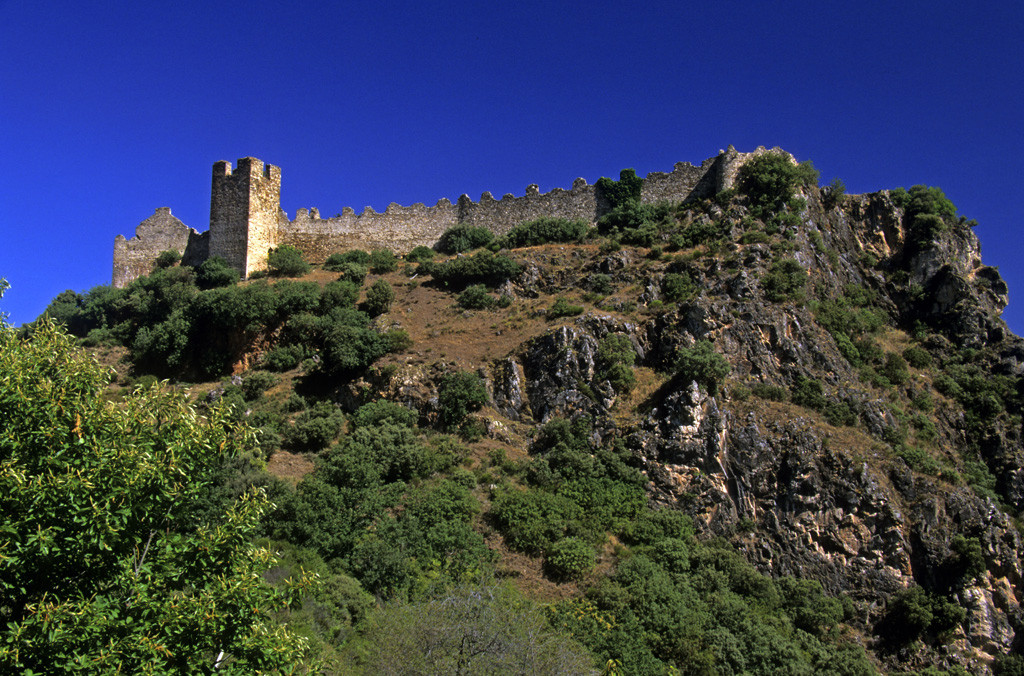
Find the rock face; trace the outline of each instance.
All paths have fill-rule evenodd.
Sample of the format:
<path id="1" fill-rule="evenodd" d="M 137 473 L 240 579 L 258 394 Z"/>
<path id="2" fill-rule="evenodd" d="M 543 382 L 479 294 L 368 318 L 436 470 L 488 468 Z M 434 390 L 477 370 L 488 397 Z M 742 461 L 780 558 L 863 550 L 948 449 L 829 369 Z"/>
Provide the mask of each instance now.
<path id="1" fill-rule="evenodd" d="M 991 658 L 1014 647 L 1021 622 L 1021 539 L 1003 504 L 1024 507 L 1024 477 L 1019 410 L 1001 413 L 983 422 L 944 382 L 940 364 L 962 363 L 965 354 L 1021 390 L 1024 345 L 999 318 L 1008 292 L 996 269 L 982 265 L 977 237 L 961 219 L 925 242 L 911 240 L 904 210 L 890 193 L 848 197 L 842 206 L 824 204 L 816 188 L 803 192 L 807 205 L 798 225 L 785 232 L 785 248 L 807 278 L 805 299 L 770 300 L 766 288 L 779 247 L 762 242 L 726 245 L 725 255 L 695 257 L 649 268 L 629 249 L 598 257 L 573 274 L 529 264 L 514 293 L 525 298 L 537 289 L 586 288 L 596 274 L 638 289 L 640 304 L 660 306 L 665 275 L 685 273 L 698 289 L 693 299 L 635 318 L 625 318 L 612 303 L 552 329 L 491 366 L 488 374 L 495 409 L 510 420 L 540 423 L 555 417 L 591 416 L 605 443 L 621 437 L 649 478 L 651 500 L 685 509 L 707 534 L 729 537 L 766 573 L 818 579 L 829 592 L 856 599 L 866 631 L 881 619 L 890 596 L 914 584 L 953 599 L 968 612 L 965 620 L 923 664 L 961 664 L 984 672 Z M 673 374 L 640 403 L 631 427 L 610 422 L 620 398 L 600 377 L 595 352 L 608 333 L 627 335 L 641 365 L 669 375 L 676 351 L 707 339 L 732 367 L 723 394 Z M 823 302 L 847 297 L 855 287 L 871 296 L 870 306 L 887 324 L 873 349 L 822 321 Z M 887 357 L 917 343 L 931 355 L 933 367 L 914 367 L 901 376 L 901 358 Z M 953 547 L 958 538 L 976 544 L 980 570 L 966 576 L 964 555 Z M 999 476 L 995 493 L 987 492 L 970 476 Z M 719 219 L 741 223 L 745 211 L 734 206 Z M 822 401 L 796 396 L 812 380 Z M 865 353 L 878 348 L 882 357 L 851 357 L 852 344 Z M 871 380 L 892 367 L 891 380 Z M 861 310 L 848 303 L 841 311 L 853 315 Z"/>

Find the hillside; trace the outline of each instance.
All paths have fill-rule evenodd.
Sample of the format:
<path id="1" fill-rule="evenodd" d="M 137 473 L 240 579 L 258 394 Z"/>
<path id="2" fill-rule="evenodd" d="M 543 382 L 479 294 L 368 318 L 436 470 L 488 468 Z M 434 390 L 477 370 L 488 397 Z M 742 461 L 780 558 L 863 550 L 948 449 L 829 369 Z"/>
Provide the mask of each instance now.
<path id="1" fill-rule="evenodd" d="M 263 519 L 263 534 L 285 553 L 282 572 L 304 565 L 319 572 L 326 583 L 303 608 L 280 617 L 311 637 L 314 653 L 331 672 L 456 673 L 436 657 L 483 626 L 508 626 L 510 634 L 480 641 L 505 647 L 458 668 L 507 671 L 516 663 L 547 674 L 601 667 L 621 673 L 903 673 L 1019 673 L 1021 543 L 1017 519 L 1024 504 L 1022 401 L 1024 397 L 1024 343 L 999 319 L 1009 293 L 997 270 L 983 265 L 973 226 L 937 188 L 918 187 L 847 196 L 838 182 L 820 189 L 812 166 L 769 152 L 746 162 L 731 190 L 682 203 L 641 204 L 627 174 L 601 185 L 611 207 L 595 225 L 547 218 L 522 224 L 500 238 L 468 225 L 448 232 L 434 251 L 419 247 L 401 259 L 385 251 L 339 253 L 312 269 L 285 246 L 270 254 L 271 276 L 244 281 L 213 257 L 193 270 L 170 254 L 126 288 L 61 293 L 47 311 L 116 372 L 109 399 L 166 377 L 203 409 L 225 401 L 262 435 L 253 455 L 224 464 L 208 494 L 210 511 L 253 484 L 266 486 L 277 507 Z"/>

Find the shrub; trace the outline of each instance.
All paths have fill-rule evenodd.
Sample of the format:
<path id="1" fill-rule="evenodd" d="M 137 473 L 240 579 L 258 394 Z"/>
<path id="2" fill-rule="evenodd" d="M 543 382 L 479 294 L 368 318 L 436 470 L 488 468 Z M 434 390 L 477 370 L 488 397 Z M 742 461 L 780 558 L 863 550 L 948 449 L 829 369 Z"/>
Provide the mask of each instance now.
<path id="1" fill-rule="evenodd" d="M 831 400 L 826 403 L 822 412 L 828 423 L 834 426 L 852 426 L 856 424 L 858 417 L 856 411 L 850 406 L 848 402 L 839 400 Z"/>
<path id="2" fill-rule="evenodd" d="M 929 368 L 932 363 L 932 358 L 928 351 L 918 346 L 913 346 L 903 351 L 903 357 L 909 366 L 920 369 Z"/>
<path id="3" fill-rule="evenodd" d="M 270 274 L 277 276 L 298 276 L 307 273 L 311 266 L 305 261 L 302 252 L 289 244 L 270 249 L 268 256 L 268 263 Z"/>
<path id="4" fill-rule="evenodd" d="M 465 309 L 478 310 L 490 309 L 496 305 L 498 301 L 489 293 L 487 287 L 481 284 L 468 286 L 459 296 L 457 300 L 457 305 Z"/>
<path id="5" fill-rule="evenodd" d="M 369 256 L 369 267 L 372 272 L 376 274 L 383 274 L 395 271 L 398 265 L 398 260 L 392 251 L 385 249 L 378 249 L 372 251 Z"/>
<path id="6" fill-rule="evenodd" d="M 278 383 L 279 377 L 265 371 L 254 371 L 243 379 L 241 387 L 244 398 L 248 401 L 252 401 L 262 396 L 263 392 Z"/>
<path id="7" fill-rule="evenodd" d="M 821 382 L 799 374 L 790 389 L 790 398 L 793 403 L 818 411 L 822 411 L 825 407 L 826 403 Z"/>
<path id="8" fill-rule="evenodd" d="M 345 263 L 355 263 L 362 266 L 368 266 L 370 261 L 370 256 L 367 252 L 360 250 L 352 250 L 347 252 L 331 254 L 324 263 L 323 268 L 328 271 L 341 272 Z"/>
<path id="9" fill-rule="evenodd" d="M 664 277 L 661 284 L 662 294 L 665 300 L 671 302 L 686 302 L 693 299 L 696 295 L 698 291 L 697 287 L 692 280 L 689 275 L 685 273 L 667 273 Z"/>
<path id="10" fill-rule="evenodd" d="M 551 242 L 568 242 L 582 240 L 587 234 L 590 228 L 584 220 L 571 220 L 560 218 L 543 217 L 538 219 L 518 224 L 507 233 L 502 240 L 503 244 L 511 248 L 533 246 Z"/>
<path id="11" fill-rule="evenodd" d="M 505 537 L 509 547 L 529 553 L 544 551 L 554 543 L 562 539 L 569 521 L 583 517 L 583 510 L 566 497 L 544 491 L 530 490 L 528 491 L 509 491 L 497 496 L 492 507 L 492 511 L 499 528 Z"/>
<path id="12" fill-rule="evenodd" d="M 840 178 L 836 177 L 822 190 L 823 196 L 823 200 L 826 206 L 830 208 L 842 205 L 845 200 L 846 191 L 846 187 L 844 183 Z"/>
<path id="13" fill-rule="evenodd" d="M 672 217 L 672 209 L 666 202 L 653 205 L 632 201 L 618 206 L 600 217 L 598 221 L 598 230 L 601 234 L 617 236 L 623 243 L 639 246 L 651 246 L 663 230 L 667 229 Z"/>
<path id="14" fill-rule="evenodd" d="M 595 566 L 595 555 L 592 547 L 578 537 L 569 537 L 560 540 L 551 546 L 546 553 L 545 564 L 548 571 L 555 579 L 564 580 L 580 580 L 593 570 Z"/>
<path id="15" fill-rule="evenodd" d="M 762 287 L 768 300 L 775 302 L 798 299 L 801 295 L 807 281 L 807 273 L 795 259 L 787 258 L 774 261 L 765 275 L 762 279 Z"/>
<path id="16" fill-rule="evenodd" d="M 766 383 L 756 383 L 751 388 L 751 393 L 757 397 L 766 400 L 782 402 L 788 400 L 788 393 L 784 387 L 771 385 Z"/>
<path id="17" fill-rule="evenodd" d="M 753 209 L 764 215 L 779 211 L 794 195 L 795 187 L 806 186 L 817 183 L 819 175 L 810 162 L 796 164 L 785 154 L 768 152 L 747 161 L 740 169 L 737 179 L 738 188 L 749 196 Z"/>
<path id="18" fill-rule="evenodd" d="M 336 308 L 350 308 L 354 306 L 358 298 L 359 292 L 359 287 L 354 282 L 338 280 L 331 282 L 324 286 L 319 299 L 319 306 L 321 313 L 325 314 Z"/>
<path id="19" fill-rule="evenodd" d="M 437 281 L 445 286 L 463 287 L 470 284 L 481 283 L 492 287 L 496 287 L 520 274 L 521 269 L 515 261 L 504 255 L 497 255 L 485 249 L 470 256 L 459 257 L 440 264 L 425 263 L 420 266 Z"/>
<path id="20" fill-rule="evenodd" d="M 625 393 L 631 391 L 635 386 L 637 381 L 632 367 L 624 363 L 615 363 L 605 369 L 602 375 L 605 380 L 607 380 L 614 390 L 619 393 Z"/>
<path id="21" fill-rule="evenodd" d="M 494 234 L 488 229 L 483 227 L 464 225 L 456 225 L 444 232 L 438 242 L 437 249 L 443 253 L 454 254 L 466 252 L 478 248 L 486 246 L 494 240 Z"/>
<path id="22" fill-rule="evenodd" d="M 335 406 L 326 402 L 319 402 L 302 413 L 285 433 L 285 444 L 294 451 L 303 452 L 314 452 L 324 449 L 339 433 L 344 423 L 344 417 Z"/>
<path id="23" fill-rule="evenodd" d="M 882 370 L 882 375 L 888 379 L 892 384 L 897 386 L 905 384 L 910 378 L 906 360 L 900 354 L 891 352 L 886 354 L 885 361 Z"/>
<path id="24" fill-rule="evenodd" d="M 712 395 L 716 395 L 721 383 L 732 368 L 723 356 L 714 351 L 713 344 L 707 340 L 700 340 L 695 343 L 693 347 L 681 348 L 678 353 L 675 365 L 675 370 L 678 376 L 685 382 L 695 381 L 706 389 Z"/>
<path id="25" fill-rule="evenodd" d="M 448 374 L 441 380 L 438 391 L 438 419 L 442 428 L 452 430 L 460 426 L 465 420 L 468 414 L 478 410 L 488 402 L 488 396 L 482 380 L 476 373 L 462 371 Z"/>
<path id="26" fill-rule="evenodd" d="M 372 316 L 377 316 L 386 313 L 395 299 L 395 293 L 389 282 L 383 279 L 377 279 L 367 291 L 366 298 L 364 304 L 367 312 Z"/>
<path id="27" fill-rule="evenodd" d="M 180 262 L 182 258 L 180 252 L 173 250 L 165 250 L 159 254 L 155 262 L 155 268 L 167 268 L 172 267 Z"/>
<path id="28" fill-rule="evenodd" d="M 405 257 L 406 261 L 413 263 L 418 263 L 430 261 L 434 258 L 436 254 L 434 250 L 426 246 L 421 245 L 413 248 Z"/>
<path id="29" fill-rule="evenodd" d="M 351 420 L 354 427 L 376 427 L 386 422 L 409 427 L 415 426 L 419 414 L 414 410 L 393 402 L 385 400 L 378 400 L 361 406 L 353 415 Z"/>
<path id="30" fill-rule="evenodd" d="M 195 277 L 197 286 L 202 290 L 228 286 L 234 284 L 239 280 L 240 274 L 237 270 L 229 265 L 225 259 L 219 256 L 211 256 L 197 268 Z"/>
<path id="31" fill-rule="evenodd" d="M 637 176 L 634 168 L 620 170 L 620 177 L 618 182 L 606 177 L 601 177 L 595 184 L 597 194 L 604 200 L 611 210 L 630 203 L 640 202 L 643 180 Z"/>
<path id="32" fill-rule="evenodd" d="M 413 342 L 407 330 L 395 328 L 388 331 L 383 335 L 386 345 L 386 351 L 392 353 L 398 353 L 406 351 L 412 346 Z"/>
<path id="33" fill-rule="evenodd" d="M 610 295 L 614 290 L 612 279 L 609 275 L 601 273 L 594 273 L 589 275 L 584 286 L 594 293 L 604 296 Z"/>
<path id="34" fill-rule="evenodd" d="M 607 367 L 617 363 L 631 365 L 635 363 L 637 356 L 629 337 L 623 334 L 608 334 L 599 341 L 596 356 L 599 365 Z"/>
<path id="35" fill-rule="evenodd" d="M 358 287 L 362 286 L 368 273 L 366 265 L 351 261 L 347 261 L 338 265 L 334 270 L 341 273 L 338 281 L 350 282 Z"/>
<path id="36" fill-rule="evenodd" d="M 551 307 L 547 311 L 545 316 L 548 320 L 552 320 L 564 317 L 581 315 L 585 309 L 581 306 L 573 305 L 566 298 L 559 296 Z"/>

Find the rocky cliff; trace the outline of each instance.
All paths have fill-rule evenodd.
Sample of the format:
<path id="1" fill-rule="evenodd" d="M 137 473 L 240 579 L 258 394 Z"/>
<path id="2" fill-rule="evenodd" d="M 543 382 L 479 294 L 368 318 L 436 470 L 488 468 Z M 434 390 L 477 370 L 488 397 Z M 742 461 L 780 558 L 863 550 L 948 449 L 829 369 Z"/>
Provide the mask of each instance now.
<path id="1" fill-rule="evenodd" d="M 905 668 L 929 664 L 985 671 L 992 657 L 1013 650 L 1020 625 L 1021 540 L 1013 516 L 1024 504 L 1020 410 L 1024 341 L 1010 333 L 1000 317 L 1008 292 L 996 269 L 982 265 L 978 238 L 938 190 L 921 187 L 856 196 L 798 183 L 772 207 L 742 180 L 739 188 L 618 229 L 605 223 L 603 246 L 567 245 L 519 252 L 525 271 L 502 292 L 522 298 L 576 293 L 593 305 L 577 317 L 563 320 L 479 369 L 491 394 L 490 431 L 500 437 L 554 417 L 590 416 L 601 445 L 624 444 L 648 478 L 651 500 L 685 509 L 706 534 L 730 538 L 762 572 L 818 579 L 829 592 L 856 599 L 860 622 L 881 661 Z M 960 622 L 893 629 L 909 588 L 962 607 Z M 642 383 L 632 392 L 617 391 L 599 360 L 601 341 L 608 335 L 628 336 Z M 432 403 L 414 393 L 428 376 L 399 365 L 390 384 L 392 397 L 427 411 Z M 699 353 L 700 345 L 725 358 L 729 374 L 719 379 L 698 368 L 679 368 L 680 352 Z M 917 642 L 894 640 L 892 635 L 910 631 Z"/>

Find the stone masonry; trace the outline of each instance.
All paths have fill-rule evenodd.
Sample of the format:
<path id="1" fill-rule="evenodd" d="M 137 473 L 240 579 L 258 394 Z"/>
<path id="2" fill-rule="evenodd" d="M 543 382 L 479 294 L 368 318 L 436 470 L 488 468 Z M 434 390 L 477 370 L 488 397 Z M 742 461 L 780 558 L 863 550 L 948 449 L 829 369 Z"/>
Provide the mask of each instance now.
<path id="1" fill-rule="evenodd" d="M 227 160 L 213 164 L 209 232 L 199 233 L 171 215 L 170 208 L 162 207 L 137 227 L 135 237 L 127 239 L 120 235 L 115 238 L 113 285 L 121 288 L 137 277 L 149 273 L 160 252 L 171 249 L 182 252 L 184 264 L 197 265 L 210 256 L 221 256 L 245 277 L 266 268 L 269 249 L 285 244 L 299 248 L 310 263 L 320 264 L 332 253 L 357 248 L 367 250 L 385 247 L 403 255 L 418 245 L 433 247 L 447 228 L 460 224 L 487 227 L 500 236 L 519 223 L 542 217 L 559 217 L 593 222 L 608 209 L 595 187 L 578 177 L 568 191 L 560 188 L 541 194 L 537 185 L 529 185 L 521 198 L 508 193 L 499 200 L 486 191 L 476 203 L 463 194 L 454 205 L 446 198 L 429 207 L 420 202 L 407 207 L 393 203 L 381 214 L 368 207 L 358 214 L 347 206 L 338 217 L 322 218 L 317 209 L 299 209 L 293 221 L 280 208 L 281 168 L 250 157 L 238 159 L 235 170 Z M 733 185 L 739 167 L 750 157 L 767 151 L 762 147 L 751 153 L 738 153 L 732 146 L 697 166 L 678 162 L 670 173 L 654 172 L 644 178 L 641 195 L 642 202 L 677 201 L 710 196 Z"/>

